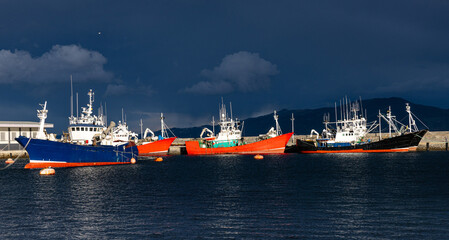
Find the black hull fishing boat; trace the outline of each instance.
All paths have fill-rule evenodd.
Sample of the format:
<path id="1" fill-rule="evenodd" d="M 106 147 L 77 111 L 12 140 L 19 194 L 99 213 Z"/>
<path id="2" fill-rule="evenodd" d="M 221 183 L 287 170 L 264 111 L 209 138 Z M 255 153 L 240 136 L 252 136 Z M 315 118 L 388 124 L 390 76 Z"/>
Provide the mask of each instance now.
<path id="1" fill-rule="evenodd" d="M 383 139 L 378 141 L 361 143 L 348 146 L 332 146 L 325 143 L 326 142 L 320 143 L 317 141 L 297 140 L 296 146 L 293 146 L 289 151 L 293 152 L 308 153 L 345 153 L 368 152 L 401 152 L 416 151 L 417 148 L 421 140 L 428 130 L 421 130 L 417 132 L 407 133 L 403 135 L 390 138 Z"/>
<path id="2" fill-rule="evenodd" d="M 349 153 L 372 152 L 403 152 L 416 151 L 420 142 L 428 130 L 419 130 L 413 117 L 409 104 L 406 104 L 406 111 L 409 116 L 409 124 L 405 125 L 397 121 L 395 116 L 391 115 L 391 108 L 389 108 L 385 116 L 379 112 L 379 122 L 375 121 L 368 126 L 366 118 L 366 114 L 358 114 L 361 109 L 361 101 L 352 103 L 345 98 L 340 106 L 340 112 L 341 120 L 337 120 L 337 107 L 335 107 L 336 122 L 329 122 L 330 115 L 325 115 L 324 120 L 325 128 L 320 135 L 316 130 L 312 130 L 309 139 L 298 139 L 295 146 L 286 149 L 286 152 L 311 153 Z M 389 130 L 386 138 L 382 138 L 381 120 L 387 121 Z M 378 140 L 368 139 L 367 134 L 378 127 L 379 133 Z M 316 138 L 313 138 L 313 134 L 316 134 Z M 402 125 L 399 129 L 397 124 Z M 394 137 L 391 131 L 395 132 Z"/>

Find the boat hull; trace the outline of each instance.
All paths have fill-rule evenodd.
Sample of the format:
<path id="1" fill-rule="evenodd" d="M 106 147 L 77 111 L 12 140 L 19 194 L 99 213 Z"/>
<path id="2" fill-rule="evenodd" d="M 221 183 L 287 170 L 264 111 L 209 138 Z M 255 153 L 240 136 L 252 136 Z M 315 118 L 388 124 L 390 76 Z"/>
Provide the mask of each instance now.
<path id="1" fill-rule="evenodd" d="M 228 147 L 220 147 L 216 148 L 200 147 L 200 141 L 186 141 L 186 150 L 188 155 L 202 155 L 225 154 L 273 154 L 284 153 L 285 147 L 291 137 L 294 133 L 288 133 L 276 137 L 260 141 L 253 143 L 246 144 L 238 146 Z"/>
<path id="2" fill-rule="evenodd" d="M 139 152 L 139 156 L 160 155 L 166 155 L 172 143 L 176 138 L 177 137 L 171 137 L 173 138 L 168 138 L 152 142 L 137 146 Z"/>
<path id="3" fill-rule="evenodd" d="M 416 151 L 417 147 L 424 136 L 428 130 L 422 130 L 417 132 L 412 133 L 408 133 L 400 136 L 384 139 L 379 141 L 349 146 L 339 147 L 320 147 L 316 145 L 314 141 L 312 142 L 300 140 L 297 140 L 296 148 L 291 151 L 302 153 L 359 153 L 368 152 L 366 153 L 375 152 L 405 152 Z"/>
<path id="4" fill-rule="evenodd" d="M 136 146 L 121 145 L 119 146 L 102 146 L 80 145 L 46 140 L 34 139 L 30 139 L 22 136 L 15 139 L 25 148 L 29 155 L 31 161 L 24 167 L 28 169 L 33 168 L 60 167 L 96 166 L 107 165 L 127 164 L 131 163 L 131 159 L 138 155 L 138 151 Z"/>

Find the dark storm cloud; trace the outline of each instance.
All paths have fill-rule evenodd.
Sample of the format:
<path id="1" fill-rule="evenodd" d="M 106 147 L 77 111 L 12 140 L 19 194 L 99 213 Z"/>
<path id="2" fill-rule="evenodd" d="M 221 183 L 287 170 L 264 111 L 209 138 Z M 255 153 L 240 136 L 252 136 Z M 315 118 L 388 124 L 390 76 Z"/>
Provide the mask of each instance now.
<path id="1" fill-rule="evenodd" d="M 449 103 L 449 13 L 449 1 L 433 0 L 395 0 L 391 1 L 329 0 L 310 1 L 304 0 L 186 1 L 182 0 L 162 1 L 102 1 L 95 0 L 87 2 L 46 0 L 36 4 L 31 1 L 3 1 L 0 8 L 0 44 L 1 55 L 0 68 L 0 94 L 3 107 L 32 106 L 31 120 L 35 120 L 35 105 L 48 99 L 51 109 L 49 120 L 56 115 L 65 120 L 56 126 L 66 126 L 70 92 L 69 75 L 74 74 L 74 89 L 82 94 L 80 101 L 85 101 L 85 91 L 94 89 L 100 101 L 107 101 L 109 118 L 120 119 L 122 106 L 129 112 L 128 119 L 140 119 L 141 112 L 152 112 L 158 124 L 157 112 L 173 112 L 173 125 L 185 126 L 202 122 L 209 123 L 220 96 L 234 103 L 235 111 L 245 116 L 255 116 L 281 108 L 295 109 L 322 107 L 346 95 L 366 98 L 398 96 L 416 103 L 435 105 L 447 108 Z M 23 85 L 34 82 L 44 83 L 32 90 L 23 95 Z M 57 43 L 59 49 L 51 50 Z M 3 120 L 11 120 L 6 114 Z"/>
<path id="2" fill-rule="evenodd" d="M 209 79 L 208 81 L 202 81 L 184 90 L 187 92 L 207 94 L 219 94 L 228 93 L 234 91 L 247 92 L 251 92 L 263 89 L 267 89 L 270 85 L 270 76 L 276 75 L 278 73 L 277 66 L 262 58 L 256 53 L 242 51 L 237 53 L 231 54 L 224 57 L 220 65 L 212 70 L 208 70 L 206 69 L 201 72 L 201 75 Z"/>
<path id="3" fill-rule="evenodd" d="M 0 83 L 14 83 L 23 82 L 36 84 L 60 82 L 66 81 L 71 74 L 75 76 L 77 81 L 82 82 L 90 80 L 101 81 L 107 81 L 112 79 L 113 74 L 104 70 L 103 67 L 106 64 L 107 60 L 103 55 L 98 52 L 88 50 L 76 45 L 69 45 L 63 46 L 59 45 L 55 45 L 50 50 L 39 57 L 33 58 L 29 52 L 20 50 L 11 51 L 9 50 L 0 50 Z"/>

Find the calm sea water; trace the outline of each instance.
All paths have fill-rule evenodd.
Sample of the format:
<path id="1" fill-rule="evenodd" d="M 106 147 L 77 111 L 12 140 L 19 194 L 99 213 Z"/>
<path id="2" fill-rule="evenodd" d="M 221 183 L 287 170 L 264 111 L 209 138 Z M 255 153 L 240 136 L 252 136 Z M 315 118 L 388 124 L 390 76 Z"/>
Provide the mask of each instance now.
<path id="1" fill-rule="evenodd" d="M 212 156 L 202 157 L 180 156 L 166 157 L 163 162 L 141 161 L 134 165 L 56 169 L 56 176 L 40 176 L 39 171 L 22 169 L 26 162 L 22 160 L 11 168 L 0 172 L 0 239 L 53 239 L 58 238 L 103 239 L 115 238 L 124 239 L 207 239 L 211 238 L 290 239 L 449 239 L 449 152 L 423 152 L 400 154 L 373 154 L 281 155 L 267 156 L 262 160 L 255 160 L 250 156 Z"/>

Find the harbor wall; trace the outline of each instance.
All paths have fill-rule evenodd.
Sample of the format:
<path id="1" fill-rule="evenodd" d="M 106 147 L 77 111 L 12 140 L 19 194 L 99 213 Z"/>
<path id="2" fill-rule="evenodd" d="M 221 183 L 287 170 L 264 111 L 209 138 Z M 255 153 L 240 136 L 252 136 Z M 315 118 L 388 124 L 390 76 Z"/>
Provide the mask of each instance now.
<path id="1" fill-rule="evenodd" d="M 418 146 L 417 151 L 448 151 L 449 131 L 436 131 L 434 132 L 428 132 L 424 137 Z M 177 138 L 172 144 L 169 150 L 168 155 L 179 155 L 186 154 L 185 142 L 189 140 L 194 140 L 191 138 Z M 0 159 L 14 158 L 21 154 L 25 154 L 21 157 L 28 158 L 28 155 L 22 150 L 6 150 L 4 151 L 0 151 Z M 289 146 L 294 145 L 297 139 L 303 139 L 310 138 L 309 135 L 294 135 L 289 141 L 287 145 Z M 379 140 L 379 133 L 372 133 L 368 134 L 366 139 Z M 244 142 L 250 143 L 258 141 L 259 137 L 244 137 Z M 382 138 L 387 138 L 388 134 L 382 132 Z"/>
<path id="2" fill-rule="evenodd" d="M 28 158 L 28 155 L 26 151 L 24 150 L 3 150 L 5 151 L 0 151 L 0 159 L 6 159 L 11 158 L 13 159 L 19 156 L 20 154 L 21 158 Z"/>

